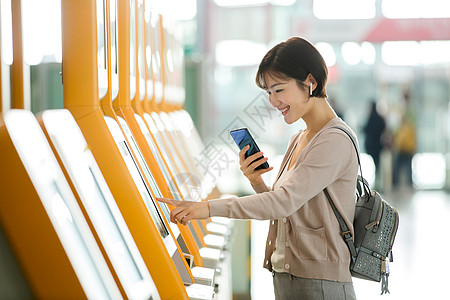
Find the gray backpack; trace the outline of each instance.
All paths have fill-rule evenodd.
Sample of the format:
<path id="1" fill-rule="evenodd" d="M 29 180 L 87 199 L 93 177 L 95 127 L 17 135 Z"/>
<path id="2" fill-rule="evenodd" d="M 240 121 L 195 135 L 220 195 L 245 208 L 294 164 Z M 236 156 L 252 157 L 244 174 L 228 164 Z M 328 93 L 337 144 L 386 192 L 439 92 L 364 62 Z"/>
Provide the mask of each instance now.
<path id="1" fill-rule="evenodd" d="M 396 209 L 387 203 L 375 190 L 371 190 L 367 182 L 362 176 L 362 170 L 357 145 L 352 135 L 345 129 L 341 127 L 334 127 L 343 131 L 350 137 L 357 152 L 358 162 L 361 174 L 358 178 L 357 183 L 357 198 L 353 225 L 354 229 L 354 236 L 352 236 L 348 227 L 338 210 L 325 187 L 324 191 L 340 225 L 343 237 L 350 251 L 351 257 L 350 271 L 353 277 L 379 282 L 381 281 L 381 294 L 390 293 L 388 287 L 388 280 L 389 272 L 388 261 L 393 262 L 392 248 L 399 223 L 399 215 Z"/>

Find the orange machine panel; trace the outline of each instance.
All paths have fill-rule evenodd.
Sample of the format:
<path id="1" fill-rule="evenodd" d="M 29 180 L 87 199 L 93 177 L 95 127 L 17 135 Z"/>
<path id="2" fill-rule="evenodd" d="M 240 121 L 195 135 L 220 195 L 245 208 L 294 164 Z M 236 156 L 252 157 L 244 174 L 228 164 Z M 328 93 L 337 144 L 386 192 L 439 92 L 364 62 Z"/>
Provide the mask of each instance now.
<path id="1" fill-rule="evenodd" d="M 63 62 L 64 104 L 74 116 L 105 178 L 141 253 L 160 294 L 162 299 L 187 299 L 186 291 L 180 277 L 146 208 L 142 198 L 112 137 L 106 124 L 99 105 L 97 47 L 97 6 L 95 1 L 85 0 L 62 0 Z M 123 8 L 119 5 L 119 11 Z"/>

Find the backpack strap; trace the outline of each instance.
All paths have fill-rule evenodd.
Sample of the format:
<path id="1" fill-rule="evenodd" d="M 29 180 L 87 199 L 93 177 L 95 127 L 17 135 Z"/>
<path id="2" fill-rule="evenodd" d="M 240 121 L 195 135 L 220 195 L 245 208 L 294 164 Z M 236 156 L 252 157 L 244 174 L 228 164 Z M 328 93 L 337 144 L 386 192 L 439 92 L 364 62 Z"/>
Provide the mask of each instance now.
<path id="1" fill-rule="evenodd" d="M 324 192 L 337 219 L 340 226 L 342 236 L 348 247 L 351 254 L 353 260 L 356 259 L 357 254 L 352 235 L 345 221 L 342 216 L 337 209 L 331 197 L 328 192 L 327 188 L 324 188 Z M 368 185 L 366 185 L 365 180 L 362 176 L 362 169 L 360 161 L 359 151 L 356 142 L 354 138 L 350 132 L 344 128 L 339 126 L 335 126 L 331 128 L 336 128 L 341 130 L 348 135 L 352 142 L 356 151 L 357 155 L 358 163 L 365 192 L 369 194 L 370 192 L 367 191 L 366 188 L 368 189 Z"/>
<path id="2" fill-rule="evenodd" d="M 355 259 L 357 255 L 355 247 L 353 240 L 353 237 L 345 221 L 342 216 L 339 212 L 334 204 L 334 203 L 326 188 L 325 187 L 324 192 L 331 206 L 334 213 L 335 214 L 341 229 L 341 233 L 350 251 L 353 260 Z"/>
<path id="3" fill-rule="evenodd" d="M 356 141 L 352 134 L 346 129 L 340 126 L 333 126 L 332 128 L 340 129 L 342 131 L 347 134 L 350 139 L 352 142 L 357 155 L 357 157 L 359 168 L 360 175 L 362 184 L 366 195 L 370 195 L 370 190 L 369 186 L 367 182 L 363 176 L 361 162 L 360 158 L 359 149 L 357 145 Z M 358 189 L 359 191 L 360 187 L 358 184 Z"/>

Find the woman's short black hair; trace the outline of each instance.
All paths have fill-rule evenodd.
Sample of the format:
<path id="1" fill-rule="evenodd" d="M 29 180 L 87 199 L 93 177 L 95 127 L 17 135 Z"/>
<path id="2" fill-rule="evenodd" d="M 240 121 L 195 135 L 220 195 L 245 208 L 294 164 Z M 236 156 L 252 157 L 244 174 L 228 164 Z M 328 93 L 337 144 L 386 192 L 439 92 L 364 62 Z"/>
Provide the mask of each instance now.
<path id="1" fill-rule="evenodd" d="M 286 41 L 278 44 L 268 51 L 260 63 L 256 77 L 256 83 L 261 89 L 266 89 L 267 87 L 264 79 L 265 75 L 271 75 L 280 78 L 291 78 L 296 80 L 300 88 L 307 89 L 308 85 L 305 81 L 310 73 L 317 82 L 317 86 L 314 90 L 312 96 L 314 97 L 327 98 L 326 87 L 328 71 L 325 61 L 317 49 L 308 41 L 300 37 L 292 37 Z"/>

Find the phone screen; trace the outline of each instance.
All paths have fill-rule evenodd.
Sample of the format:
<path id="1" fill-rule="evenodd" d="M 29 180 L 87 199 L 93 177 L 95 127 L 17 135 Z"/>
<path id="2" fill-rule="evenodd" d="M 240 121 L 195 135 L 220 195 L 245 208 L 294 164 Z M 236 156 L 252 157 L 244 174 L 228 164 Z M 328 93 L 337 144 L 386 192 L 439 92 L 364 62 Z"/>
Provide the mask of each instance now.
<path id="1" fill-rule="evenodd" d="M 260 151 L 260 150 L 250 133 L 247 128 L 241 128 L 243 129 L 232 130 L 230 133 L 236 143 L 241 151 L 246 145 L 250 145 L 250 146 L 249 150 L 245 153 L 245 158 Z M 267 162 L 264 162 L 263 164 L 255 168 L 255 170 L 270 168 Z M 258 160 L 262 158 L 264 158 L 263 157 L 256 159 Z"/>

